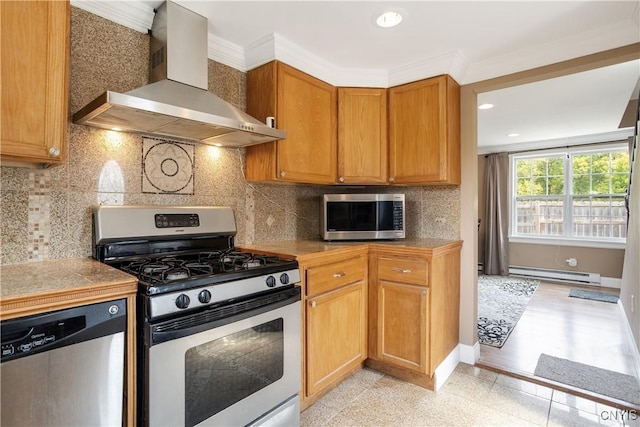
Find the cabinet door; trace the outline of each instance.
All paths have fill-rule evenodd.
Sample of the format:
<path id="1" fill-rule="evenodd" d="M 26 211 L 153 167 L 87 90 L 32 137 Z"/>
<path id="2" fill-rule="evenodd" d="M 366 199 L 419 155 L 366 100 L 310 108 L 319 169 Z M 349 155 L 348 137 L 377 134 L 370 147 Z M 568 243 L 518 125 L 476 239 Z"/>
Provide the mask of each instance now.
<path id="1" fill-rule="evenodd" d="M 385 184 L 387 177 L 387 94 L 385 89 L 359 88 L 338 88 L 338 182 L 342 183 L 371 184 Z"/>
<path id="2" fill-rule="evenodd" d="M 337 93 L 336 88 L 282 63 L 278 63 L 277 115 L 276 119 L 277 127 L 286 131 L 287 138 L 277 142 L 277 179 L 291 182 L 327 184 L 336 182 L 337 148 Z"/>
<path id="3" fill-rule="evenodd" d="M 311 396 L 334 382 L 344 374 L 358 365 L 366 358 L 366 286 L 364 280 L 307 300 L 306 307 L 306 386 L 307 396 Z"/>
<path id="4" fill-rule="evenodd" d="M 428 333 L 428 288 L 424 287 L 384 281 L 378 281 L 378 294 L 377 355 L 379 359 L 389 364 L 411 369 L 423 373 L 427 373 L 429 364 Z"/>
<path id="5" fill-rule="evenodd" d="M 389 89 L 389 152 L 390 162 L 389 181 L 395 183 L 421 183 L 460 184 L 459 92 L 458 84 L 447 75 L 434 78 L 396 87 Z"/>
<path id="6" fill-rule="evenodd" d="M 68 87 L 68 71 L 70 8 L 68 1 L 1 1 L 0 5 L 1 83 L 1 115 L 2 124 L 0 136 L 1 155 L 4 162 L 60 163 L 66 160 L 66 135 Z"/>

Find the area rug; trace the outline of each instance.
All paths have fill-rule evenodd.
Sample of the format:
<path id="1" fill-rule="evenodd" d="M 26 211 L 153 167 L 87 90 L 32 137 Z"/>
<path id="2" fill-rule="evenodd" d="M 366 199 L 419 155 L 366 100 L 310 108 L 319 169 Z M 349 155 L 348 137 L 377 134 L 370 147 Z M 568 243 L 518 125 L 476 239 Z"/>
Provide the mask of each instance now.
<path id="1" fill-rule="evenodd" d="M 530 299 L 539 285 L 539 280 L 512 277 L 508 276 L 480 275 L 478 279 L 478 338 L 480 343 L 500 348 L 503 346 L 525 309 Z"/>
<path id="2" fill-rule="evenodd" d="M 617 303 L 619 297 L 616 295 L 601 292 L 585 290 L 577 289 L 571 289 L 569 293 L 569 297 L 585 299 L 605 302 L 612 303 Z"/>
<path id="3" fill-rule="evenodd" d="M 628 375 L 552 356 L 545 354 L 541 354 L 534 372 L 535 376 L 546 378 L 556 382 L 572 386 L 623 401 L 632 403 L 640 406 L 640 387 L 635 377 Z"/>

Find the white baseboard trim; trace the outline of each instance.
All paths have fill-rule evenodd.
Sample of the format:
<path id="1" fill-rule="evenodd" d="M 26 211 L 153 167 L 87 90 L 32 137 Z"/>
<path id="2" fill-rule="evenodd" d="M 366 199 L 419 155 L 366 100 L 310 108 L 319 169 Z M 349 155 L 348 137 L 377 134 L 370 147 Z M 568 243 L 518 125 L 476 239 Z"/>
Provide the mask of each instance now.
<path id="1" fill-rule="evenodd" d="M 479 342 L 476 342 L 473 346 L 465 345 L 459 343 L 440 364 L 435 370 L 435 382 L 434 387 L 436 392 L 441 388 L 460 362 L 466 363 L 472 365 L 479 359 L 480 351 Z"/>
<path id="2" fill-rule="evenodd" d="M 460 349 L 460 361 L 467 364 L 474 365 L 479 360 L 480 354 L 480 345 L 478 341 L 473 345 L 469 345 L 459 344 L 458 346 Z"/>
<path id="3" fill-rule="evenodd" d="M 603 287 L 621 289 L 622 280 L 623 279 L 619 278 L 601 277 L 601 281 L 600 286 Z"/>
<path id="4" fill-rule="evenodd" d="M 440 364 L 435 370 L 435 382 L 434 386 L 435 392 L 441 388 L 460 362 L 460 349 L 461 345 L 459 344 L 454 348 L 444 360 Z"/>
<path id="5" fill-rule="evenodd" d="M 629 344 L 631 348 L 632 357 L 633 361 L 635 367 L 636 377 L 640 384 L 640 351 L 636 342 L 630 325 L 628 321 L 629 317 L 627 317 L 622 301 L 618 300 L 618 306 L 623 317 L 623 321 L 627 335 L 627 339 Z"/>

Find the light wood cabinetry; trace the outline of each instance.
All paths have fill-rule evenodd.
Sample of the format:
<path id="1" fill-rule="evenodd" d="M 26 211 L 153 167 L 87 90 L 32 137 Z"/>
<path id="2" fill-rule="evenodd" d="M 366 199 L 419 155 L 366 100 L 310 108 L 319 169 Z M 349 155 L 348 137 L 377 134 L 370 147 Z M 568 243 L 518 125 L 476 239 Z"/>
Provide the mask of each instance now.
<path id="1" fill-rule="evenodd" d="M 377 306 L 378 320 L 376 327 L 377 331 L 377 355 L 381 361 L 423 372 L 427 372 L 429 352 L 428 343 L 428 288 L 424 286 L 417 286 L 379 280 L 378 285 L 378 302 Z"/>
<path id="2" fill-rule="evenodd" d="M 460 97 L 458 84 L 448 74 L 395 87 L 389 89 L 389 182 L 399 184 L 460 184 Z"/>
<path id="3" fill-rule="evenodd" d="M 300 263 L 306 295 L 304 303 L 304 331 L 303 407 L 307 406 L 356 369 L 360 368 L 367 355 L 367 293 L 368 277 L 366 252 L 357 249 L 354 253 L 346 253 L 342 255 L 318 256 Z"/>
<path id="4" fill-rule="evenodd" d="M 67 132 L 70 29 L 70 5 L 68 1 L 1 1 L 0 6 L 0 56 L 1 94 L 0 120 L 2 124 L 0 134 L 0 157 L 3 165 L 35 167 L 45 165 L 65 163 L 67 155 Z"/>
<path id="5" fill-rule="evenodd" d="M 460 87 L 448 74 L 387 89 L 367 88 L 334 87 L 278 61 L 273 61 L 247 72 L 247 112 L 261 121 L 273 115 L 277 127 L 286 131 L 287 136 L 284 140 L 247 147 L 247 177 L 248 181 L 323 184 L 413 184 L 418 185 L 441 184 L 460 184 Z"/>
<path id="6" fill-rule="evenodd" d="M 348 184 L 385 184 L 387 179 L 388 150 L 387 137 L 387 89 L 367 88 L 352 88 L 340 87 L 338 93 L 338 182 Z"/>
<path id="7" fill-rule="evenodd" d="M 380 245 L 372 246 L 369 257 L 370 282 L 369 303 L 369 337 L 367 366 L 433 390 L 435 382 L 435 369 L 458 344 L 459 324 L 459 288 L 460 244 L 455 243 L 427 251 L 411 250 L 407 248 L 391 248 Z"/>
<path id="8" fill-rule="evenodd" d="M 278 141 L 247 147 L 247 164 L 246 173 L 248 181 L 272 181 L 323 184 L 335 183 L 336 176 L 337 154 L 337 91 L 335 87 L 278 61 L 273 61 L 247 72 L 247 113 L 263 121 L 268 117 L 276 117 L 276 127 L 286 131 L 286 139 Z"/>

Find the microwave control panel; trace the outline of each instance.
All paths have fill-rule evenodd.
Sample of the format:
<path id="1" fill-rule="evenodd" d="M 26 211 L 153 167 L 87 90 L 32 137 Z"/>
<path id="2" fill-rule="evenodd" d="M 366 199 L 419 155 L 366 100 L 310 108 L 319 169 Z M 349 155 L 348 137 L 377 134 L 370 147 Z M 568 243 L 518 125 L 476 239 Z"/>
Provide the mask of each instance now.
<path id="1" fill-rule="evenodd" d="M 403 201 L 393 201 L 393 230 L 404 230 L 403 217 Z"/>

